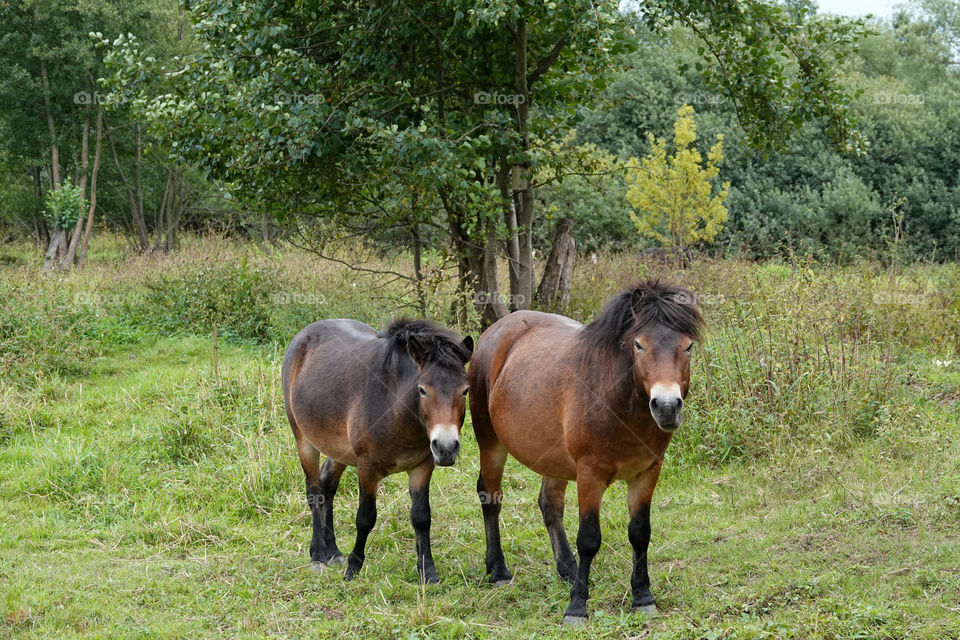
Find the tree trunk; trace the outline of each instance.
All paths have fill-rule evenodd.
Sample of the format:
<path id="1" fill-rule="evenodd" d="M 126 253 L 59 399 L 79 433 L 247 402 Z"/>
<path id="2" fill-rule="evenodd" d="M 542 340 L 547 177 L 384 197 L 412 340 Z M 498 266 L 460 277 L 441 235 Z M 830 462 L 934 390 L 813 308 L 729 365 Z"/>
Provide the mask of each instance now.
<path id="1" fill-rule="evenodd" d="M 421 316 L 426 316 L 426 299 L 423 287 L 422 258 L 422 243 L 418 223 L 414 222 L 412 226 L 413 254 L 413 263 L 415 282 L 415 289 L 418 307 Z"/>
<path id="2" fill-rule="evenodd" d="M 136 241 L 134 245 L 137 251 L 142 252 L 148 251 L 150 246 L 142 209 L 142 192 L 139 184 L 140 180 L 140 164 L 142 156 L 142 142 L 140 125 L 137 125 L 137 149 L 134 180 L 134 184 L 131 183 L 122 168 L 109 127 L 106 130 L 107 139 L 110 147 L 112 159 L 117 170 L 118 176 L 125 189 L 134 227 Z"/>
<path id="3" fill-rule="evenodd" d="M 552 249 L 545 268 L 544 273 L 537 292 L 537 302 L 540 307 L 552 311 L 559 312 L 565 308 L 569 300 L 570 284 L 575 256 L 575 242 L 571 234 L 573 222 L 569 219 L 560 219 L 557 223 Z"/>
<path id="4" fill-rule="evenodd" d="M 97 184 L 101 158 L 102 143 L 103 113 L 102 107 L 98 106 L 96 130 L 96 135 L 94 159 L 90 182 L 90 200 L 88 214 L 82 241 L 79 251 L 78 262 L 82 264 L 85 260 L 95 215 L 97 198 Z"/>
<path id="5" fill-rule="evenodd" d="M 159 251 L 164 244 L 164 238 L 167 226 L 166 219 L 169 215 L 170 201 L 172 197 L 173 181 L 174 168 L 169 167 L 167 176 L 161 200 L 155 219 L 156 238 L 153 245 L 153 251 Z"/>
<path id="6" fill-rule="evenodd" d="M 141 251 L 147 251 L 149 248 L 149 239 L 143 212 L 143 196 L 141 176 L 142 154 L 143 143 L 142 136 L 142 125 L 137 122 L 136 129 L 136 162 L 134 166 L 134 187 L 136 198 L 136 208 L 134 219 Z"/>
<path id="7" fill-rule="evenodd" d="M 466 326 L 468 317 L 468 308 L 472 297 L 473 306 L 481 315 L 481 325 L 485 328 L 508 313 L 503 301 L 497 278 L 496 267 L 497 243 L 495 221 L 491 216 L 481 222 L 482 227 L 479 241 L 470 237 L 462 223 L 464 216 L 452 203 L 447 192 L 441 188 L 438 193 L 447 215 L 450 235 L 458 261 L 458 288 L 453 311 L 459 326 Z"/>
<path id="8" fill-rule="evenodd" d="M 483 222 L 485 233 L 485 240 L 482 250 L 482 262 L 475 297 L 475 307 L 481 315 L 481 328 L 486 328 L 509 313 L 504 301 L 498 282 L 496 258 L 498 245 L 495 219 L 490 215 Z"/>
<path id="9" fill-rule="evenodd" d="M 517 265 L 517 282 L 516 289 L 511 291 L 513 295 L 512 306 L 518 309 L 529 309 L 533 301 L 534 287 L 534 272 L 532 242 L 532 228 L 534 213 L 534 191 L 531 180 L 529 156 L 530 146 L 529 121 L 530 98 L 527 73 L 527 27 L 525 18 L 519 18 L 514 32 L 515 58 L 515 82 L 517 109 L 517 130 L 520 135 L 524 159 L 523 163 L 514 167 L 514 190 L 519 193 L 519 202 L 513 205 L 516 217 Z"/>
<path id="10" fill-rule="evenodd" d="M 186 207 L 186 185 L 180 179 L 178 174 L 175 170 L 173 175 L 174 179 L 173 202 L 169 209 L 167 217 L 167 230 L 163 250 L 168 253 L 175 248 L 176 236 L 183 213 Z"/>
<path id="11" fill-rule="evenodd" d="M 45 117 L 50 139 L 51 177 L 51 188 L 55 190 L 59 189 L 61 184 L 59 150 L 54 119 L 50 100 L 49 83 L 46 62 L 41 60 L 41 76 L 44 98 Z M 44 270 L 52 269 L 57 258 L 62 252 L 61 245 L 65 238 L 66 232 L 61 229 L 53 229 L 43 265 Z"/>
<path id="12" fill-rule="evenodd" d="M 42 169 L 40 165 L 34 165 L 31 169 L 31 174 L 33 179 L 35 203 L 34 216 L 34 222 L 37 244 L 41 247 L 49 244 L 49 238 L 50 234 L 43 216 L 43 193 L 41 173 Z"/>
<path id="13" fill-rule="evenodd" d="M 155 218 L 156 234 L 156 239 L 153 246 L 154 251 L 170 252 L 174 249 L 176 235 L 185 206 L 185 187 L 176 168 L 170 167 L 168 173 L 162 197 L 162 201 Z"/>
<path id="14" fill-rule="evenodd" d="M 46 121 L 50 138 L 51 171 L 52 189 L 59 189 L 61 185 L 59 151 L 56 130 L 50 101 L 48 76 L 46 62 L 42 60 L 40 64 L 42 84 L 44 95 L 44 101 Z"/>
<path id="15" fill-rule="evenodd" d="M 66 230 L 62 229 L 54 229 L 51 235 L 51 239 L 45 257 L 44 263 L 42 268 L 46 271 L 51 270 L 62 252 L 62 245 L 66 240 Z"/>
<path id="16" fill-rule="evenodd" d="M 84 119 L 82 128 L 81 145 L 81 174 L 79 182 L 79 186 L 81 191 L 81 198 L 86 199 L 86 191 L 88 180 L 89 158 L 89 141 L 90 119 L 88 114 Z M 60 263 L 60 268 L 68 268 L 72 266 L 79 246 L 84 225 L 84 217 L 81 213 L 74 226 L 66 252 Z"/>
<path id="17" fill-rule="evenodd" d="M 515 294 L 520 290 L 520 247 L 517 232 L 517 219 L 515 202 L 512 185 L 510 180 L 512 171 L 505 159 L 497 176 L 497 181 L 504 207 L 504 216 L 507 233 L 506 244 L 508 264 L 509 284 L 510 291 Z M 511 311 L 517 310 L 516 303 L 517 299 L 516 295 L 512 295 L 508 305 Z"/>
<path id="18" fill-rule="evenodd" d="M 81 136 L 81 172 L 79 181 L 79 185 L 81 192 L 81 197 L 85 199 L 88 180 L 89 158 L 89 142 L 90 120 L 88 113 L 84 118 Z"/>

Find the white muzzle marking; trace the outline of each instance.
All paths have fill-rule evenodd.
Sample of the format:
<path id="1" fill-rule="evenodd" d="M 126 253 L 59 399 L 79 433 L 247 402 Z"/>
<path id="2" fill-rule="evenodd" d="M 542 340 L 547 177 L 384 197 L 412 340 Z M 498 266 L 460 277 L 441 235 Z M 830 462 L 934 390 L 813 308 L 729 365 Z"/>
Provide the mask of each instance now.
<path id="1" fill-rule="evenodd" d="M 656 383 L 651 388 L 650 397 L 658 402 L 663 402 L 669 404 L 676 404 L 676 400 L 681 398 L 680 385 L 677 383 L 670 384 Z"/>
<path id="2" fill-rule="evenodd" d="M 672 432 L 678 428 L 681 420 L 682 398 L 679 384 L 675 383 L 671 384 L 655 383 L 650 389 L 650 408 L 651 414 L 659 427 L 665 431 Z"/>
<path id="3" fill-rule="evenodd" d="M 452 448 L 459 442 L 459 435 L 457 426 L 453 424 L 435 424 L 431 429 L 429 435 L 431 445 L 436 444 L 438 448 L 445 450 Z"/>

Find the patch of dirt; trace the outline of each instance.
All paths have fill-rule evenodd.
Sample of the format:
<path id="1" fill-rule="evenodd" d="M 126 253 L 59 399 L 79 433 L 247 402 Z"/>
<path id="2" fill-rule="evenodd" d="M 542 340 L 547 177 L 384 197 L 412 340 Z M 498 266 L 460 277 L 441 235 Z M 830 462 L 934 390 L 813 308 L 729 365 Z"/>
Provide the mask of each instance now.
<path id="1" fill-rule="evenodd" d="M 936 403 L 938 407 L 945 407 L 953 405 L 960 401 L 960 389 L 952 389 L 952 390 L 936 393 L 929 397 L 930 400 Z"/>

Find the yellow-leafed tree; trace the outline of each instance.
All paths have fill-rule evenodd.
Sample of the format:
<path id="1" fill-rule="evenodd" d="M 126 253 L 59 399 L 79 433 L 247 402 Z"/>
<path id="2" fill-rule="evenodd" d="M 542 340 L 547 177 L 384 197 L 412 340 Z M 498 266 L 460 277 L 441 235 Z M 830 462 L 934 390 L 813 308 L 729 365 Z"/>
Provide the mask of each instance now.
<path id="1" fill-rule="evenodd" d="M 668 156 L 666 138 L 658 139 L 648 133 L 651 146 L 650 154 L 640 160 L 633 158 L 628 162 L 626 177 L 628 187 L 625 198 L 636 211 L 630 215 L 639 233 L 655 239 L 663 246 L 678 248 L 687 246 L 696 242 L 713 240 L 727 219 L 727 210 L 724 205 L 730 182 L 723 184 L 715 195 L 712 183 L 717 177 L 722 156 L 722 135 L 718 135 L 716 144 L 709 150 L 705 165 L 700 153 L 693 145 L 696 140 L 696 129 L 693 117 L 694 108 L 684 104 L 678 111 L 678 118 L 674 125 L 673 154 Z"/>

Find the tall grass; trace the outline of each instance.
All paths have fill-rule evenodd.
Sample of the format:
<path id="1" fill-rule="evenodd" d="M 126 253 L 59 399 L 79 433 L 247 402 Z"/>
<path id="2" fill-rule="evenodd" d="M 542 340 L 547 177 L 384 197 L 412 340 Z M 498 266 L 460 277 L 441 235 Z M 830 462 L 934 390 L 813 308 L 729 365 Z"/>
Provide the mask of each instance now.
<path id="1" fill-rule="evenodd" d="M 947 360 L 960 354 L 960 270 L 954 265 L 921 265 L 890 271 L 873 262 L 841 267 L 801 261 L 760 264 L 731 260 L 700 259 L 683 268 L 641 264 L 635 255 L 623 253 L 581 259 L 576 269 L 567 315 L 587 323 L 610 296 L 641 277 L 657 277 L 679 282 L 696 293 L 709 324 L 708 337 L 696 350 L 688 427 L 673 454 L 710 464 L 800 450 L 841 449 L 862 438 L 902 434 L 903 425 L 916 423 L 911 399 L 923 381 L 917 370 L 938 358 Z M 0 282 L 7 293 L 0 301 L 0 372 L 21 387 L 37 389 L 45 375 L 79 377 L 90 371 L 99 355 L 169 336 L 199 336 L 281 349 L 304 324 L 325 317 L 353 317 L 378 326 L 399 314 L 416 314 L 409 289 L 290 249 L 270 249 L 219 239 L 190 239 L 184 249 L 168 256 L 141 256 L 98 261 L 84 269 L 63 274 L 42 274 L 35 265 L 22 265 L 0 271 Z M 165 435 L 161 448 L 179 450 L 186 460 L 201 454 L 216 417 L 191 416 Z M 449 313 L 455 292 L 452 281 L 435 287 L 432 311 L 438 321 L 452 323 Z M 9 419 L 0 414 L 0 433 Z"/>

